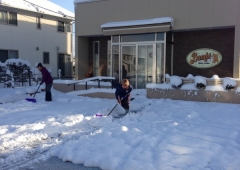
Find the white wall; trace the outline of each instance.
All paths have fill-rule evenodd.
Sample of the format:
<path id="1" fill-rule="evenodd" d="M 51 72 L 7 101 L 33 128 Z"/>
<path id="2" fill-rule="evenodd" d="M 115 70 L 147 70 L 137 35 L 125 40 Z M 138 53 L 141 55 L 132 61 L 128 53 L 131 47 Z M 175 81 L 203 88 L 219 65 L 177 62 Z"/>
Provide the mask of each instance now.
<path id="1" fill-rule="evenodd" d="M 42 64 L 47 68 L 51 67 L 53 77 L 57 77 L 57 72 L 58 68 L 57 67 L 58 63 L 57 56 L 58 53 L 63 53 L 67 54 L 72 55 L 71 43 L 71 39 L 72 33 L 63 33 L 57 31 L 57 21 L 60 18 L 56 18 L 56 20 L 52 20 L 41 18 L 41 30 L 37 29 L 36 24 L 36 16 L 30 16 L 18 13 L 18 25 L 16 26 L 0 24 L 0 49 L 13 50 L 18 50 L 19 58 L 26 60 L 30 62 L 32 66 L 35 66 L 35 62 L 39 62 L 43 63 L 43 52 L 49 52 L 50 60 L 50 64 Z M 39 47 L 39 50 L 36 50 L 36 47 Z M 57 50 L 57 46 L 59 47 L 59 51 Z"/>

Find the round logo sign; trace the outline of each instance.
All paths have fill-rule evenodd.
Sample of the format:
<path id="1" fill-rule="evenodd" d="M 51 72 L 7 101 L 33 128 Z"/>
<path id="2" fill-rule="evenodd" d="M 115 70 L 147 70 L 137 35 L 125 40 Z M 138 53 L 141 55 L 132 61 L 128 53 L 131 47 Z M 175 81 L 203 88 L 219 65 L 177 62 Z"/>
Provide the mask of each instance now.
<path id="1" fill-rule="evenodd" d="M 197 49 L 191 52 L 187 55 L 186 60 L 189 65 L 193 67 L 200 68 L 209 68 L 217 66 L 222 60 L 222 56 L 218 51 L 211 49 L 205 48 L 201 48 L 203 49 Z"/>

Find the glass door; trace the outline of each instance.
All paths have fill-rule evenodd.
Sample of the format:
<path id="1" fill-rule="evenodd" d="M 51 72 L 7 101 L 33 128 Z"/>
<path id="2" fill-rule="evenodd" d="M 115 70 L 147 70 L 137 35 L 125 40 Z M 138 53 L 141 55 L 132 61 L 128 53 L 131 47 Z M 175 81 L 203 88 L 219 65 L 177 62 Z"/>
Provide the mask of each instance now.
<path id="1" fill-rule="evenodd" d="M 121 59 L 121 63 L 119 67 L 120 71 L 120 79 L 128 79 L 130 83 L 133 87 L 134 88 L 136 88 L 136 45 L 125 45 L 121 47 L 122 49 L 121 48 L 122 55 Z"/>
<path id="2" fill-rule="evenodd" d="M 154 64 L 154 60 L 155 56 L 153 53 L 153 45 L 138 45 L 138 49 L 137 74 L 137 88 L 139 89 L 146 88 L 146 84 L 148 83 L 152 83 L 153 82 Z"/>
<path id="3" fill-rule="evenodd" d="M 58 69 L 61 69 L 61 75 L 64 77 L 71 77 L 72 75 L 72 66 L 71 59 L 70 55 L 64 54 L 58 54 Z"/>

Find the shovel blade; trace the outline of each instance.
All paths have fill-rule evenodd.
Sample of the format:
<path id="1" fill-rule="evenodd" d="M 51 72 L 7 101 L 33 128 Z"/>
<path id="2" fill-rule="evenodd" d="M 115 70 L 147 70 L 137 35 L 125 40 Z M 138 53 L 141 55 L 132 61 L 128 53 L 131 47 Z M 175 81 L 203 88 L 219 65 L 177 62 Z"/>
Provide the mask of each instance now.
<path id="1" fill-rule="evenodd" d="M 36 103 L 36 99 L 30 98 L 26 98 L 27 101 L 31 102 Z"/>

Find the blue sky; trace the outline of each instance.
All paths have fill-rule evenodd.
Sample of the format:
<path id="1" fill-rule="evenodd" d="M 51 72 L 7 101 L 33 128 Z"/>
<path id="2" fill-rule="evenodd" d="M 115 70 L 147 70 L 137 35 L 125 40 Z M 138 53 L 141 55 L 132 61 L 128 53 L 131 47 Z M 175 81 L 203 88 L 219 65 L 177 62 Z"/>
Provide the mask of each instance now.
<path id="1" fill-rule="evenodd" d="M 74 13 L 74 7 L 73 0 L 48 0 L 68 10 Z"/>

